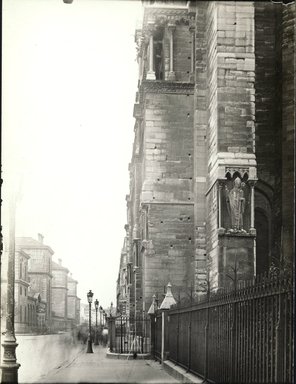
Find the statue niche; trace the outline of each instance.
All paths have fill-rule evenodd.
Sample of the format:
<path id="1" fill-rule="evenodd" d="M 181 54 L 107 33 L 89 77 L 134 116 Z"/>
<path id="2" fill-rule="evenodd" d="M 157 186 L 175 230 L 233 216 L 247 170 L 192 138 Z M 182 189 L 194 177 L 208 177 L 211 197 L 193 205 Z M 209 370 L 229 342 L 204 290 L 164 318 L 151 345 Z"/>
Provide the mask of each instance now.
<path id="1" fill-rule="evenodd" d="M 232 182 L 225 186 L 225 193 L 227 210 L 229 217 L 229 228 L 228 228 L 230 232 L 246 232 L 244 228 L 246 224 L 244 221 L 245 220 L 246 202 L 246 183 L 242 182 L 239 176 L 236 176 Z"/>

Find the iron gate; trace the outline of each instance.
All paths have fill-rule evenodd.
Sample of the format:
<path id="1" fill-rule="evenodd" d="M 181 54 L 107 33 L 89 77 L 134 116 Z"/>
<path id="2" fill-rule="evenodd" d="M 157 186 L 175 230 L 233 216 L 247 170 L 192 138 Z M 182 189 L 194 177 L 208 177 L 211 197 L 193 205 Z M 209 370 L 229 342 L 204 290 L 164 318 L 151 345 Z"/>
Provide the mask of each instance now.
<path id="1" fill-rule="evenodd" d="M 115 324 L 115 339 L 113 345 L 113 351 L 117 353 L 150 353 L 150 336 L 151 332 L 150 323 L 150 319 L 148 316 L 134 317 L 130 316 L 130 317 L 121 315 L 123 316 L 116 317 L 114 324 Z"/>

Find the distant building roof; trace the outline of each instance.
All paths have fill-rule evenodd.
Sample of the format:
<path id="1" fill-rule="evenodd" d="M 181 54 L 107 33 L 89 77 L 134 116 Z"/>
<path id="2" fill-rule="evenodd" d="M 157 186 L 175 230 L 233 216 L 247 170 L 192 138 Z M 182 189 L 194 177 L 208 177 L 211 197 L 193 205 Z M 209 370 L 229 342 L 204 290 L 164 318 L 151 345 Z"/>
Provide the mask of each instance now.
<path id="1" fill-rule="evenodd" d="M 68 282 L 73 282 L 77 284 L 78 284 L 78 281 L 72 278 L 74 277 L 70 276 L 73 274 L 69 274 L 71 275 L 68 275 Z"/>
<path id="2" fill-rule="evenodd" d="M 65 267 L 60 264 L 53 261 L 52 262 L 52 271 L 57 270 L 62 270 L 66 272 L 67 273 L 70 271 Z"/>
<path id="3" fill-rule="evenodd" d="M 39 241 L 34 239 L 31 237 L 16 237 L 16 245 L 17 249 L 45 249 L 49 251 L 53 256 L 54 252 L 49 246 L 48 246 Z"/>
<path id="4" fill-rule="evenodd" d="M 30 259 L 30 255 L 27 253 L 21 248 L 16 248 L 16 249 L 15 251 L 19 253 L 23 256 L 28 259 Z"/>

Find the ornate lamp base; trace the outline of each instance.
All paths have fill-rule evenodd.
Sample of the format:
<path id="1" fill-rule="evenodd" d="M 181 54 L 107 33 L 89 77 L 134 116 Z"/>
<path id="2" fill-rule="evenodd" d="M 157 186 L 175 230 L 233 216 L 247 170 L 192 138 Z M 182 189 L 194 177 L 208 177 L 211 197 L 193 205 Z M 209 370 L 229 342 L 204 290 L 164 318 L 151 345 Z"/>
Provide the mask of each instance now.
<path id="1" fill-rule="evenodd" d="M 15 341 L 14 337 L 12 340 L 4 340 L 3 344 L 2 345 L 4 350 L 2 362 L 0 367 L 2 371 L 1 383 L 18 383 L 18 370 L 20 366 L 20 365 L 16 360 L 16 355 L 15 350 L 18 345 Z"/>

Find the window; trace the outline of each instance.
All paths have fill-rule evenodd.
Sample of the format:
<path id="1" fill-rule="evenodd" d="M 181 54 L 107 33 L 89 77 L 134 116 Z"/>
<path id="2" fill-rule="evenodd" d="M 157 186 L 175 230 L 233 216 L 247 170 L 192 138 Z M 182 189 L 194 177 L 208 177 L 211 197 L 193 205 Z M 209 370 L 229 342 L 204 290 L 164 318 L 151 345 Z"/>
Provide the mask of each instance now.
<path id="1" fill-rule="evenodd" d="M 22 286 L 20 286 L 20 295 L 22 295 Z"/>
<path id="2" fill-rule="evenodd" d="M 128 264 L 127 269 L 127 284 L 131 284 L 132 280 L 132 277 L 131 266 L 132 265 Z"/>
<path id="3" fill-rule="evenodd" d="M 133 249 L 134 263 L 135 266 L 139 266 L 139 247 L 138 242 L 139 241 L 135 240 L 133 245 Z"/>
<path id="4" fill-rule="evenodd" d="M 159 27 L 158 27 L 154 35 L 154 55 L 155 75 L 157 80 L 163 80 L 164 78 L 164 66 L 163 45 L 163 28 Z"/>
<path id="5" fill-rule="evenodd" d="M 22 278 L 22 272 L 23 264 L 21 259 L 20 264 L 19 269 L 20 267 L 19 276 L 21 280 Z"/>

